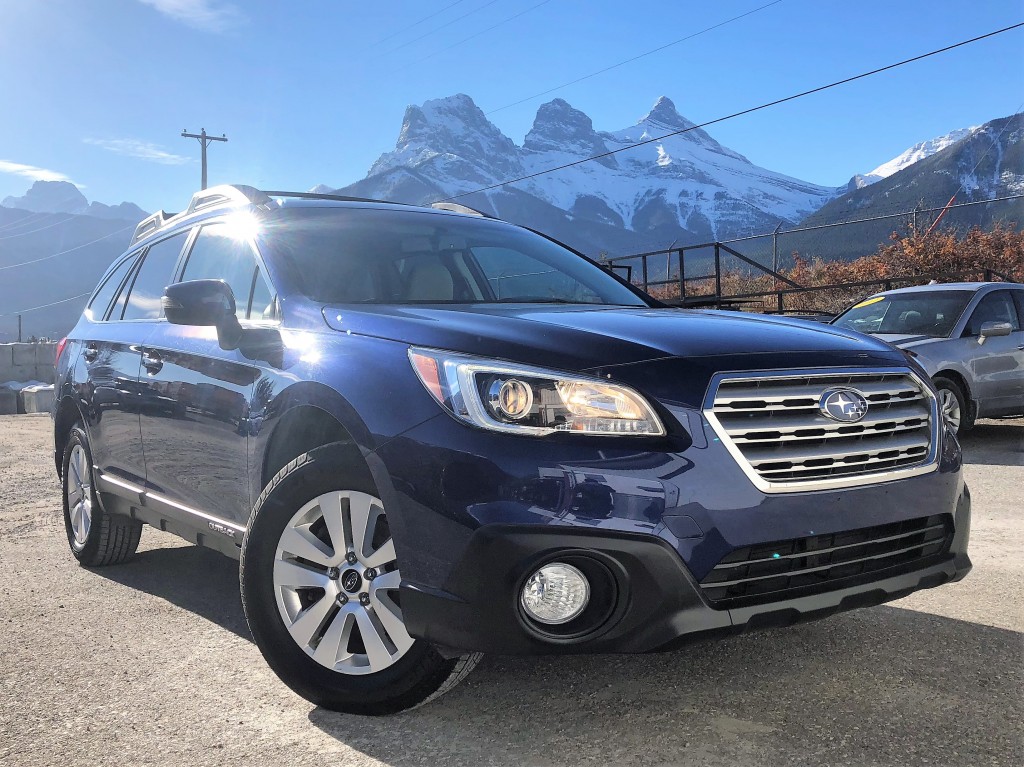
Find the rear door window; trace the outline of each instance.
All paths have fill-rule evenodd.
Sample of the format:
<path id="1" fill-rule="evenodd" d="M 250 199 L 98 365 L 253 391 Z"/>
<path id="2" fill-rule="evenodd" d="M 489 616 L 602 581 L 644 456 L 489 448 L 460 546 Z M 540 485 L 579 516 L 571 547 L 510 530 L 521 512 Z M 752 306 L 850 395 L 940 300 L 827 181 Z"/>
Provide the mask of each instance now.
<path id="1" fill-rule="evenodd" d="M 188 232 L 183 232 L 151 245 L 148 249 L 141 266 L 137 272 L 128 296 L 122 315 L 123 320 L 158 320 L 163 314 L 161 301 L 165 287 L 174 281 L 175 268 Z"/>

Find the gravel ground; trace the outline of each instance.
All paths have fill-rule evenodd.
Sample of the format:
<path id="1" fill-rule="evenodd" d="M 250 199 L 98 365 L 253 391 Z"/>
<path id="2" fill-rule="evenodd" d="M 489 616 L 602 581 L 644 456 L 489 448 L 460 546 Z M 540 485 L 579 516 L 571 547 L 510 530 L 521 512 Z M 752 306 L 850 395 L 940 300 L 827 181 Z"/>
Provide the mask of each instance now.
<path id="1" fill-rule="evenodd" d="M 68 550 L 59 511 L 59 492 L 50 455 L 50 420 L 44 416 L 0 417 L 0 765 L 263 765 L 702 765 L 1024 765 L 1024 503 L 1024 422 L 985 422 L 966 439 L 967 475 L 974 497 L 973 572 L 965 581 L 880 606 L 789 629 L 752 634 L 668 654 L 563 658 L 487 657 L 461 687 L 431 705 L 393 718 L 367 719 L 319 710 L 294 695 L 269 671 L 249 637 L 238 595 L 236 563 L 147 527 L 137 559 L 124 566 L 89 571 L 76 565 Z"/>

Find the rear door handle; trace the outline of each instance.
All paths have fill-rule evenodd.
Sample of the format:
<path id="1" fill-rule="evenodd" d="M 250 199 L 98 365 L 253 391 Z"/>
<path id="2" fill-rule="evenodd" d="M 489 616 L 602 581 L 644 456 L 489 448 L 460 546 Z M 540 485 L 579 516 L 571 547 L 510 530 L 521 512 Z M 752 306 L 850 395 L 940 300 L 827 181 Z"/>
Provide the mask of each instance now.
<path id="1" fill-rule="evenodd" d="M 147 370 L 149 374 L 157 374 L 162 368 L 164 363 L 160 355 L 149 351 L 144 351 L 142 357 L 142 366 Z"/>
<path id="2" fill-rule="evenodd" d="M 84 351 L 83 355 L 87 362 L 91 362 L 95 361 L 99 354 L 98 346 L 94 343 L 90 343 Z"/>

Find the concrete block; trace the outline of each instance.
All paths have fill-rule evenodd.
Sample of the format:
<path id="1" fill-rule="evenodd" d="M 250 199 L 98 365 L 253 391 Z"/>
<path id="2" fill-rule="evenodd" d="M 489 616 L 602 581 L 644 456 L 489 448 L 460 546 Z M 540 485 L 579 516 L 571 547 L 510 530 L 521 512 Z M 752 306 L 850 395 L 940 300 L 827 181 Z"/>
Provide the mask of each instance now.
<path id="1" fill-rule="evenodd" d="M 18 396 L 16 391 L 6 388 L 0 387 L 0 415 L 12 415 L 18 413 Z"/>
<path id="2" fill-rule="evenodd" d="M 49 413 L 52 407 L 54 396 L 54 390 L 52 385 L 47 386 L 39 386 L 29 387 L 21 391 L 20 412 L 27 413 Z"/>
<path id="3" fill-rule="evenodd" d="M 15 366 L 30 366 L 34 368 L 36 364 L 36 344 L 19 343 L 11 344 L 12 350 L 12 361 Z"/>

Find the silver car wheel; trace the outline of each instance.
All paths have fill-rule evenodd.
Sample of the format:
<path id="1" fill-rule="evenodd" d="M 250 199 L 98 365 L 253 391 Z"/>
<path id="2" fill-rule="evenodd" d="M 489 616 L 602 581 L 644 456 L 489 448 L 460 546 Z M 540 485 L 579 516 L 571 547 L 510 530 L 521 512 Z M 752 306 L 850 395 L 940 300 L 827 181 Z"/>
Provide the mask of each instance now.
<path id="1" fill-rule="evenodd" d="M 321 495 L 303 506 L 289 521 L 281 536 L 274 559 L 273 586 L 280 615 L 293 640 L 320 665 L 340 673 L 356 675 L 375 673 L 394 665 L 415 643 L 406 629 L 397 597 L 401 580 L 382 502 L 372 495 L 356 491 L 335 491 Z"/>
<path id="2" fill-rule="evenodd" d="M 68 475 L 65 480 L 69 513 L 74 540 L 78 546 L 84 546 L 88 538 L 92 521 L 92 498 L 89 466 L 84 448 L 77 443 L 73 448 L 68 463 Z"/>
<path id="3" fill-rule="evenodd" d="M 955 430 L 959 429 L 961 422 L 961 409 L 955 393 L 948 389 L 942 389 L 938 390 L 939 402 L 943 416 L 949 425 Z"/>

